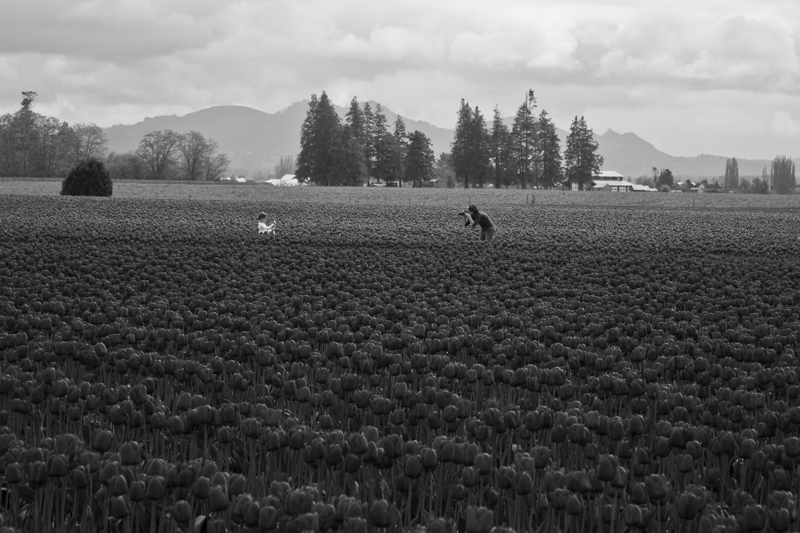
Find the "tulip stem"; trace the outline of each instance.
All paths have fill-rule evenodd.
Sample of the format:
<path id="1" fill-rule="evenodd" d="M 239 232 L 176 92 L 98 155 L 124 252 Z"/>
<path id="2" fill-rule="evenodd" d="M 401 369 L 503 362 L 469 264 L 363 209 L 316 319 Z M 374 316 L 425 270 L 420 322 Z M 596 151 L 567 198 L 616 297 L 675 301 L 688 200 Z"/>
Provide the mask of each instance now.
<path id="1" fill-rule="evenodd" d="M 418 511 L 417 513 L 418 517 L 421 517 L 423 513 L 423 503 L 428 492 L 428 476 L 427 472 L 423 471 L 422 476 L 422 488 L 419 495 L 418 500 Z"/>
<path id="2" fill-rule="evenodd" d="M 62 485 L 61 490 L 62 494 L 61 503 L 61 511 L 59 515 L 61 519 L 59 525 L 59 529 L 63 528 L 64 521 L 66 520 L 66 503 L 67 487 Z M 77 502 L 76 501 L 72 507 L 77 508 Z"/>
<path id="3" fill-rule="evenodd" d="M 615 520 L 617 513 L 618 505 L 617 507 L 618 501 L 618 496 L 619 490 L 616 490 L 614 496 L 614 501 L 613 505 L 611 509 L 610 526 L 610 532 L 613 533 L 615 532 L 614 526 L 615 524 Z"/>
<path id="4" fill-rule="evenodd" d="M 406 478 L 408 485 L 407 495 L 406 510 L 406 528 L 410 528 L 411 518 L 411 505 L 412 487 L 411 478 Z"/>

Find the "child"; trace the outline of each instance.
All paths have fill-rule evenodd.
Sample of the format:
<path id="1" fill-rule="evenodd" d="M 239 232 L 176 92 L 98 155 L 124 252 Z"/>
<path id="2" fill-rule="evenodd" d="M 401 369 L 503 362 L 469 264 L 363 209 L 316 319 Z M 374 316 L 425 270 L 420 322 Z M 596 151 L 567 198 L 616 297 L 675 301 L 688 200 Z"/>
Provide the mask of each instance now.
<path id="1" fill-rule="evenodd" d="M 258 233 L 260 234 L 265 233 L 272 236 L 273 240 L 276 235 L 276 223 L 274 219 L 270 225 L 266 225 L 267 214 L 262 211 L 258 216 Z"/>

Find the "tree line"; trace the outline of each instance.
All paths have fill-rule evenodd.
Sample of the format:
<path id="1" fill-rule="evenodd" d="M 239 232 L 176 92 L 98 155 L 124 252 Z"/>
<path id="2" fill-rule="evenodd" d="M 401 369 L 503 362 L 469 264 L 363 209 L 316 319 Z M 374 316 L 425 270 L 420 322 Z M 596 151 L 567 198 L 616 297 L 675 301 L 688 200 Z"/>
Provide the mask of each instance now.
<path id="1" fill-rule="evenodd" d="M 536 114 L 537 101 L 533 90 L 529 90 L 515 115 L 511 128 L 506 125 L 500 108 L 495 105 L 491 127 L 488 127 L 478 105 L 473 108 L 463 99 L 459 108 L 451 155 L 452 165 L 458 179 L 467 189 L 471 186 L 481 188 L 489 184 L 497 188 L 513 186 L 525 189 L 530 188 L 577 187 L 580 191 L 591 185 L 592 177 L 598 173 L 603 163 L 603 158 L 597 153 L 598 145 L 583 116 L 573 118 L 563 154 L 556 128 L 545 109 Z"/>
<path id="2" fill-rule="evenodd" d="M 25 90 L 19 111 L 0 116 L 0 176 L 9 177 L 39 177 L 64 176 L 81 161 L 91 158 L 103 158 L 107 152 L 105 136 L 101 128 L 93 124 L 71 124 L 34 112 L 38 93 Z"/>
<path id="3" fill-rule="evenodd" d="M 37 96 L 35 91 L 22 92 L 23 97 L 20 108 L 17 112 L 0 116 L 0 177 L 64 177 L 80 163 L 93 159 L 104 162 L 112 179 L 158 179 L 213 180 L 222 176 L 230 164 L 227 155 L 220 153 L 216 142 L 196 131 L 180 134 L 170 130 L 150 132 L 141 139 L 137 150 L 122 154 L 109 153 L 105 134 L 101 128 L 93 124 L 72 124 L 34 112 Z"/>
<path id="4" fill-rule="evenodd" d="M 227 155 L 219 152 L 218 143 L 196 131 L 192 131 L 183 134 L 167 129 L 148 133 L 141 139 L 137 150 L 121 154 L 111 154 L 108 158 L 107 163 L 112 179 L 131 179 L 208 181 L 216 180 L 224 175 L 230 164 Z"/>
<path id="5" fill-rule="evenodd" d="M 794 162 L 790 157 L 778 155 L 772 160 L 769 169 L 765 166 L 760 177 L 754 177 L 751 181 L 746 178 L 739 176 L 738 161 L 734 158 L 727 158 L 726 166 L 722 181 L 725 191 L 740 192 L 760 194 L 767 194 L 771 192 L 777 194 L 792 194 L 796 187 L 796 171 Z"/>
<path id="6" fill-rule="evenodd" d="M 437 167 L 453 169 L 457 182 L 468 188 L 491 185 L 498 188 L 511 186 L 548 188 L 575 185 L 581 190 L 587 187 L 602 165 L 604 159 L 597 154 L 598 145 L 584 118 L 576 116 L 572 123 L 563 155 L 556 128 L 546 111 L 536 114 L 536 97 L 530 89 L 516 114 L 511 129 L 505 124 L 501 110 L 495 106 L 491 127 L 487 125 L 479 106 L 473 108 L 462 98 L 450 153 L 441 153 L 438 162 L 434 158 L 429 138 L 419 131 L 407 133 L 402 117 L 398 116 L 391 133 L 379 103 L 373 111 L 368 101 L 362 106 L 354 97 L 343 123 L 325 92 L 311 97 L 306 118 L 301 129 L 301 151 L 297 159 L 297 177 L 302 181 L 324 186 L 337 185 L 370 185 L 374 181 L 402 185 L 403 181 L 419 185 L 435 176 Z"/>
<path id="7" fill-rule="evenodd" d="M 324 90 L 318 98 L 316 94 L 311 95 L 307 115 L 301 128 L 301 149 L 296 162 L 296 176 L 299 181 L 322 186 L 359 186 L 379 183 L 402 186 L 404 181 L 418 186 L 434 177 L 435 160 L 430 139 L 418 130 L 408 133 L 402 117 L 398 115 L 391 132 L 380 104 L 373 109 L 369 102 L 361 105 L 354 96 L 343 122 L 340 118 Z"/>

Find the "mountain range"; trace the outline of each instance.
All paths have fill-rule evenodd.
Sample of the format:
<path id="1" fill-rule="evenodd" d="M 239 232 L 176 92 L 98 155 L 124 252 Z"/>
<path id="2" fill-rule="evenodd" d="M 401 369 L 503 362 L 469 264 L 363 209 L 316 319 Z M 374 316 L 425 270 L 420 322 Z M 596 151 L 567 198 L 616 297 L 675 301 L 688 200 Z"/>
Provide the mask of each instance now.
<path id="1" fill-rule="evenodd" d="M 104 129 L 110 151 L 121 153 L 136 150 L 140 140 L 149 132 L 168 129 L 183 133 L 195 130 L 217 141 L 220 151 L 227 154 L 231 162 L 231 172 L 251 176 L 256 173 L 267 174 L 282 156 L 291 155 L 296 157 L 300 150 L 300 130 L 308 109 L 308 101 L 300 101 L 276 113 L 268 113 L 244 106 L 217 106 L 180 116 L 173 115 L 152 117 L 132 125 L 115 125 Z M 652 168 L 669 169 L 677 179 L 720 178 L 724 173 L 727 157 L 703 154 L 695 157 L 675 157 L 658 150 L 650 143 L 633 133 L 620 134 L 610 129 L 604 133 L 594 135 L 604 160 L 603 169 L 616 171 L 632 178 L 643 175 L 652 175 Z M 454 130 L 435 126 L 429 123 L 403 117 L 408 133 L 418 129 L 430 138 L 434 154 L 449 152 Z M 769 168 L 771 161 L 738 159 L 739 176 L 761 177 L 763 167 Z M 398 114 L 383 106 L 388 126 L 392 128 Z M 333 106 L 343 119 L 347 112 L 346 108 Z M 563 146 L 567 135 L 566 131 L 557 129 Z M 370 101 L 372 109 L 376 108 L 378 102 Z"/>

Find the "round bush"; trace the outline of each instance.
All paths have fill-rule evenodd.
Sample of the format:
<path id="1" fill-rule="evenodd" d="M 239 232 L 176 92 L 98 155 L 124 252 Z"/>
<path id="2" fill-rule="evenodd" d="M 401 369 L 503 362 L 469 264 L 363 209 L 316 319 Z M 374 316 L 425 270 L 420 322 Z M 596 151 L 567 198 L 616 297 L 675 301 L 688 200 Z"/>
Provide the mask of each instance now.
<path id="1" fill-rule="evenodd" d="M 109 173 L 104 164 L 100 161 L 96 159 L 89 159 L 80 163 L 73 168 L 62 183 L 61 195 L 78 196 L 112 196 L 113 186 Z"/>

